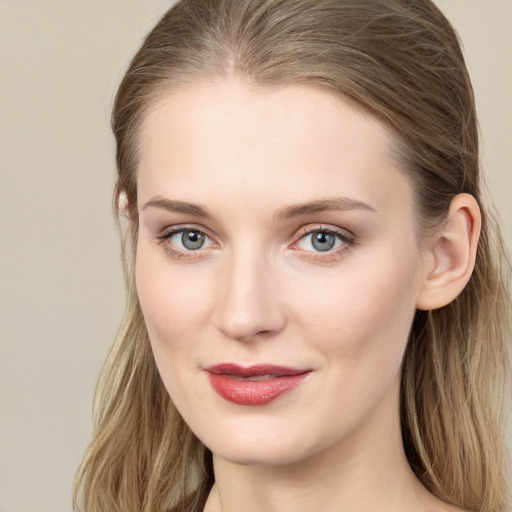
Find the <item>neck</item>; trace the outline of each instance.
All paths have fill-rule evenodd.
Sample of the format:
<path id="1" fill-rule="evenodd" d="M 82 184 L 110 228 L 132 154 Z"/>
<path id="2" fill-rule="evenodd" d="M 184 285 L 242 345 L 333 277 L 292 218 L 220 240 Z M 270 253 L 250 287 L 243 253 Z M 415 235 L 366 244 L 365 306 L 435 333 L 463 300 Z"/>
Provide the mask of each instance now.
<path id="1" fill-rule="evenodd" d="M 374 410 L 377 417 L 369 418 L 353 432 L 329 448 L 292 463 L 270 466 L 251 466 L 237 464 L 214 455 L 215 482 L 204 512 L 236 512 L 244 509 L 253 512 L 336 512 L 411 512 L 447 510 L 419 483 L 409 466 L 404 452 L 398 415 L 381 414 Z M 398 412 L 398 389 L 394 401 Z M 389 410 L 389 402 L 384 409 Z"/>

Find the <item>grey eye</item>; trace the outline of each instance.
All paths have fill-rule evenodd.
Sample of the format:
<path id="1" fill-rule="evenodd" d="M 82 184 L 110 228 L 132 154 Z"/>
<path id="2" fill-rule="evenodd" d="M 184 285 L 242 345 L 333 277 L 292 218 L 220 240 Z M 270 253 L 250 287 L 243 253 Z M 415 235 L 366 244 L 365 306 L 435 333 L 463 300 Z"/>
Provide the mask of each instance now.
<path id="1" fill-rule="evenodd" d="M 321 252 L 329 251 L 335 246 L 337 238 L 335 234 L 324 231 L 314 231 L 311 235 L 311 243 L 314 249 Z"/>
<path id="2" fill-rule="evenodd" d="M 307 252 L 322 253 L 333 252 L 341 248 L 345 245 L 350 244 L 350 239 L 342 234 L 325 229 L 317 229 L 310 232 L 301 237 L 297 244 L 298 248 Z"/>
<path id="3" fill-rule="evenodd" d="M 189 250 L 195 250 L 199 249 L 204 246 L 205 241 L 205 237 L 204 233 L 202 233 L 196 230 L 184 230 L 181 235 L 181 242 L 184 247 Z"/>

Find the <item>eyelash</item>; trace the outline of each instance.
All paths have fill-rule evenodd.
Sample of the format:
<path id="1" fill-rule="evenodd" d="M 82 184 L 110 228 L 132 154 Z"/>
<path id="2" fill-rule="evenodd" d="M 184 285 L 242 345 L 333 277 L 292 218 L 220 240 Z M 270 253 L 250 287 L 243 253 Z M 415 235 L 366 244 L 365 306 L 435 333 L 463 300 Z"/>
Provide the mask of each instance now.
<path id="1" fill-rule="evenodd" d="M 173 235 L 184 232 L 188 230 L 199 233 L 211 240 L 213 239 L 203 230 L 193 225 L 180 225 L 167 229 L 160 234 L 157 238 L 159 245 L 163 245 L 165 252 L 175 259 L 186 260 L 195 258 L 203 252 L 201 249 L 184 251 L 174 248 L 170 243 L 166 243 Z"/>
<path id="2" fill-rule="evenodd" d="M 334 228 L 323 225 L 319 225 L 315 227 L 306 227 L 302 228 L 296 233 L 295 238 L 298 240 L 292 245 L 292 249 L 302 240 L 315 233 L 323 233 L 333 235 L 341 241 L 342 246 L 334 250 L 328 250 L 324 252 L 320 251 L 304 251 L 304 257 L 319 261 L 329 261 L 338 257 L 348 249 L 356 244 L 356 240 L 354 235 L 344 230 Z"/>
<path id="3" fill-rule="evenodd" d="M 334 257 L 338 257 L 350 247 L 356 245 L 356 240 L 354 235 L 344 230 L 320 225 L 313 227 L 302 227 L 293 237 L 297 239 L 290 247 L 294 250 L 301 250 L 296 248 L 297 244 L 308 236 L 318 232 L 333 235 L 342 242 L 342 246 L 334 250 L 320 251 L 303 251 L 304 257 L 315 260 L 328 261 Z M 167 229 L 157 236 L 158 244 L 164 246 L 164 250 L 173 258 L 183 260 L 195 259 L 205 251 L 201 249 L 184 251 L 176 248 L 167 243 L 173 235 L 184 232 L 188 230 L 196 232 L 203 235 L 213 241 L 211 237 L 202 229 L 200 229 L 193 225 L 180 225 Z"/>

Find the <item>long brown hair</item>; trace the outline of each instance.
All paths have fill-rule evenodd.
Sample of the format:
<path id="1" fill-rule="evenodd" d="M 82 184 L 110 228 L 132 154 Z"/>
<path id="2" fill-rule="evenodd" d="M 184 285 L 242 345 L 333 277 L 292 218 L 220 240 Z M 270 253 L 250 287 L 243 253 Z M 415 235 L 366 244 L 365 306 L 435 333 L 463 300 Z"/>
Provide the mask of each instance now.
<path id="1" fill-rule="evenodd" d="M 501 423 L 508 364 L 506 344 L 510 336 L 511 307 L 505 279 L 510 271 L 499 232 L 482 198 L 477 121 L 472 88 L 456 33 L 431 0 L 182 0 L 169 10 L 144 41 L 119 86 L 111 121 L 117 144 L 118 181 L 114 197 L 117 217 L 122 217 L 121 197 L 125 198 L 129 218 L 123 254 L 128 295 L 127 313 L 100 379 L 95 400 L 95 427 L 93 437 L 77 476 L 75 491 L 75 508 L 92 512 L 162 512 L 178 502 L 180 512 L 198 510 L 213 481 L 211 454 L 191 432 L 174 407 L 156 369 L 133 281 L 134 242 L 137 236 L 137 197 L 136 178 L 140 127 L 149 111 L 161 97 L 182 86 L 211 77 L 235 75 L 260 86 L 293 83 L 325 88 L 358 105 L 384 123 L 396 136 L 399 163 L 414 184 L 420 228 L 426 232 L 441 222 L 454 195 L 464 192 L 473 195 L 482 207 L 483 225 L 474 273 L 468 285 L 456 300 L 441 309 L 416 314 L 403 364 L 401 396 L 401 419 L 405 451 L 416 476 L 432 493 L 448 503 L 478 512 L 503 512 L 508 509 L 507 458 Z"/>

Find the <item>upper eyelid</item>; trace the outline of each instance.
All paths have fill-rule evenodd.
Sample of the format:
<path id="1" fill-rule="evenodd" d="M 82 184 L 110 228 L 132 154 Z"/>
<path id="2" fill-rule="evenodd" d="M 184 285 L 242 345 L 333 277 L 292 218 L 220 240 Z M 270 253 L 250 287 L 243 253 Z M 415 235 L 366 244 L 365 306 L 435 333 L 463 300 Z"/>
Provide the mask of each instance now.
<path id="1" fill-rule="evenodd" d="M 333 233 L 349 239 L 352 241 L 355 239 L 355 235 L 349 230 L 344 228 L 328 225 L 323 224 L 319 224 L 313 227 L 312 225 L 304 226 L 297 230 L 294 236 L 299 239 L 303 237 L 318 231 L 323 231 Z"/>
<path id="2" fill-rule="evenodd" d="M 205 235 L 213 244 L 215 246 L 219 247 L 220 244 L 216 241 L 215 237 L 212 237 L 208 232 L 208 230 L 192 225 L 177 225 L 175 226 L 170 226 L 162 230 L 156 237 L 157 243 L 164 246 L 166 251 L 170 251 L 172 245 L 172 251 L 176 254 L 180 253 L 183 254 L 200 254 L 204 251 L 211 249 L 211 247 L 201 248 L 194 250 L 189 250 L 185 251 L 177 247 L 170 243 L 171 237 L 186 230 L 197 231 Z"/>
<path id="3" fill-rule="evenodd" d="M 191 224 L 179 224 L 181 225 L 170 226 L 163 229 L 159 234 L 157 238 L 161 239 L 168 238 L 173 235 L 180 232 L 188 230 L 197 231 L 207 236 L 208 238 L 213 239 L 212 235 L 211 235 L 210 231 L 203 227 L 197 225 Z"/>

